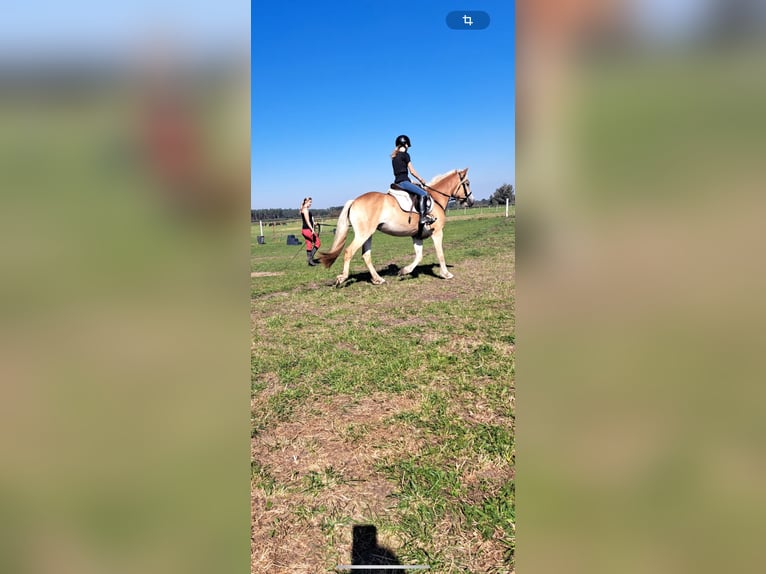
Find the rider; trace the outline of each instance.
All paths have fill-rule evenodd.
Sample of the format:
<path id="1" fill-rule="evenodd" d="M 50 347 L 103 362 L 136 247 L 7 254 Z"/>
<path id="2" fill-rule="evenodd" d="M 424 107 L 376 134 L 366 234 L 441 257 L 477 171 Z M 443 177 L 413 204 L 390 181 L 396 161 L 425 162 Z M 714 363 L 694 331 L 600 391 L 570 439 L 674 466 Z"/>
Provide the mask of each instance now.
<path id="1" fill-rule="evenodd" d="M 423 186 L 426 182 L 421 178 L 412 165 L 410 156 L 407 150 L 411 147 L 410 138 L 406 135 L 401 135 L 396 138 L 395 145 L 395 149 L 391 152 L 392 163 L 395 179 L 394 184 L 408 192 L 415 194 L 415 206 L 420 216 L 419 223 L 420 226 L 432 224 L 436 219 L 427 215 L 427 193 L 422 187 L 418 187 L 410 181 L 408 172 L 412 174 Z"/>

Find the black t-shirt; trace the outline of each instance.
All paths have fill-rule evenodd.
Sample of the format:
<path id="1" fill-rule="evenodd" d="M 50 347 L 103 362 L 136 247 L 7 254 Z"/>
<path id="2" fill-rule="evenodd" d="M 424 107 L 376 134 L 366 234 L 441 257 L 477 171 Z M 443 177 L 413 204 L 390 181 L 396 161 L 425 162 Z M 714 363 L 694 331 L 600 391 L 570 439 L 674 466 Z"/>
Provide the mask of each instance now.
<path id="1" fill-rule="evenodd" d="M 392 163 L 395 179 L 394 183 L 397 183 L 405 181 L 410 181 L 408 173 L 408 166 L 411 160 L 408 153 L 399 151 L 392 159 Z"/>
<path id="2" fill-rule="evenodd" d="M 302 229 L 311 229 L 311 226 L 309 224 L 310 221 L 312 225 L 314 221 L 313 215 L 311 211 L 308 211 L 308 221 L 305 213 L 302 213 L 302 217 L 303 221 Z"/>

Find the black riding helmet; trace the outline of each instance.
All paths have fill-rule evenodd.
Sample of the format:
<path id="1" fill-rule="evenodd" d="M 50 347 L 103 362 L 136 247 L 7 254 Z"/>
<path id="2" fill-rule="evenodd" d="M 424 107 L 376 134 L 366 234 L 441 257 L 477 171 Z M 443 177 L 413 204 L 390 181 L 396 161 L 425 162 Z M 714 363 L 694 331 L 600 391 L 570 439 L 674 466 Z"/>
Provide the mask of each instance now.
<path id="1" fill-rule="evenodd" d="M 401 135 L 396 138 L 395 147 L 406 146 L 404 145 L 411 147 L 411 145 L 410 138 L 406 135 Z"/>

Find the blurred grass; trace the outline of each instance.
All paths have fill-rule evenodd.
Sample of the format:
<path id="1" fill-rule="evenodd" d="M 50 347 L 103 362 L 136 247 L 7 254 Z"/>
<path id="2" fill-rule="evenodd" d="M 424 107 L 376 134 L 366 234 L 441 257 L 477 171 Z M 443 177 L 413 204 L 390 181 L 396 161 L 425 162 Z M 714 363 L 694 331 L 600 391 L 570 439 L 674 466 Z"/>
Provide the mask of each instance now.
<path id="1" fill-rule="evenodd" d="M 626 66 L 622 59 L 606 59 L 581 70 L 578 79 L 576 111 L 571 118 L 573 138 L 568 142 L 574 152 L 578 181 L 577 196 L 597 213 L 607 209 L 659 203 L 663 209 L 684 208 L 707 201 L 726 201 L 735 187 L 742 191 L 751 174 L 762 171 L 762 146 L 766 129 L 766 117 L 758 113 L 766 91 L 766 76 L 755 72 L 761 64 L 761 50 L 740 55 L 711 52 L 706 57 L 683 52 L 656 57 L 636 58 Z"/>
<path id="2" fill-rule="evenodd" d="M 222 224 L 170 200 L 163 182 L 149 169 L 137 128 L 142 111 L 141 84 L 128 82 L 125 71 L 66 88 L 43 75 L 48 90 L 13 86 L 5 78 L 0 97 L 0 186 L 4 206 L 0 212 L 0 319 L 0 378 L 3 382 L 0 410 L 1 483 L 0 572 L 188 572 L 233 571 L 248 564 L 247 461 L 247 224 L 229 220 Z M 231 77 L 206 94 L 205 107 L 199 109 L 204 141 L 247 153 L 247 135 L 220 128 L 232 112 L 247 118 L 247 98 L 241 103 L 241 81 Z M 247 185 L 239 187 L 240 212 L 247 214 Z M 242 181 L 250 181 L 246 162 L 238 167 Z"/>
<path id="3" fill-rule="evenodd" d="M 763 400 L 763 292 L 766 275 L 763 263 L 763 201 L 766 81 L 760 72 L 764 43 L 661 45 L 625 33 L 600 48 L 581 31 L 571 31 L 566 55 L 559 54 L 552 68 L 562 73 L 560 91 L 537 109 L 529 98 L 522 98 L 521 116 L 556 117 L 555 126 L 534 120 L 519 141 L 534 142 L 556 158 L 555 170 L 542 172 L 529 145 L 520 147 L 519 188 L 527 191 L 517 202 L 519 220 L 535 225 L 521 238 L 519 316 L 520 353 L 518 443 L 518 567 L 524 572 L 761 572 L 764 558 L 762 547 L 764 498 L 760 485 L 766 431 L 756 410 Z"/>

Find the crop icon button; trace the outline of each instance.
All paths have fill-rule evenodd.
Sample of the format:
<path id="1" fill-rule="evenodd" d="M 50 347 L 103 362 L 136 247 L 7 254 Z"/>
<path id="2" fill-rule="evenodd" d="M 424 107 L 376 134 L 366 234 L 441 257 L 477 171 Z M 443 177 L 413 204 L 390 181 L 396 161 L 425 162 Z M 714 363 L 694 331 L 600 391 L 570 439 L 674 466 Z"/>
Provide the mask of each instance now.
<path id="1" fill-rule="evenodd" d="M 459 30 L 482 30 L 487 28 L 490 23 L 490 17 L 488 13 L 483 11 L 452 11 L 447 14 L 446 19 L 447 26 L 452 29 Z"/>

